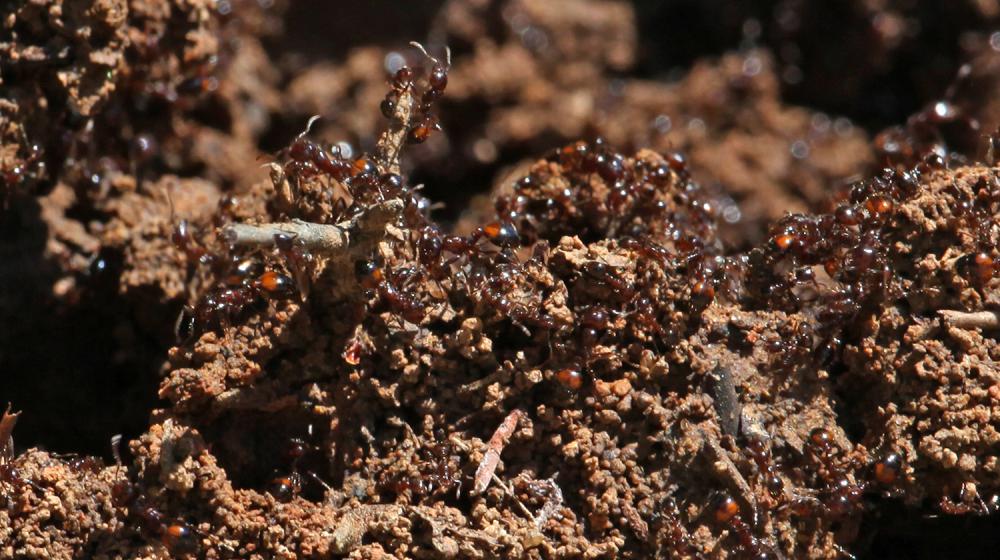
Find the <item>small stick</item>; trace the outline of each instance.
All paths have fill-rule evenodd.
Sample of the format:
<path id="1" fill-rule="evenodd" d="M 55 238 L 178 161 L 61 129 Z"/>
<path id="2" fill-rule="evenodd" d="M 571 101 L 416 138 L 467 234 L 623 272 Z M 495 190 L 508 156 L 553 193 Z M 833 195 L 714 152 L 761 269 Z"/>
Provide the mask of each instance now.
<path id="1" fill-rule="evenodd" d="M 506 494 L 530 520 L 535 521 L 535 517 L 532 513 L 515 494 L 513 488 L 504 483 L 494 472 L 490 478 L 500 487 L 504 490 Z M 470 447 L 463 441 L 453 435 L 448 441 L 455 445 L 462 451 L 468 453 Z"/>
<path id="2" fill-rule="evenodd" d="M 981 328 L 986 329 L 995 329 L 1000 328 L 1000 315 L 995 311 L 964 312 L 955 310 L 939 310 L 938 312 L 944 320 L 950 326 L 965 329 Z"/>
<path id="3" fill-rule="evenodd" d="M 385 227 L 399 216 L 403 208 L 403 202 L 398 199 L 393 199 L 375 205 L 359 216 L 334 225 L 312 223 L 301 221 L 256 225 L 244 224 L 233 224 L 225 227 L 221 235 L 229 242 L 236 246 L 250 246 L 268 248 L 275 247 L 275 235 L 282 234 L 297 237 L 305 249 L 317 255 L 335 255 L 363 244 L 366 241 L 376 240 L 383 235 Z"/>
<path id="4" fill-rule="evenodd" d="M 524 414 L 521 410 L 515 409 L 508 415 L 494 433 L 488 444 L 487 450 L 475 474 L 472 494 L 480 494 L 486 490 L 499 462 L 501 452 L 515 429 L 519 421 Z"/>
<path id="5" fill-rule="evenodd" d="M 514 491 L 513 487 L 507 484 L 494 473 L 490 476 L 494 482 L 503 489 L 506 494 L 518 505 L 520 510 L 537 526 L 541 525 L 530 510 L 518 499 Z"/>
<path id="6" fill-rule="evenodd" d="M 389 120 L 389 127 L 381 135 L 377 143 L 377 160 L 381 167 L 380 172 L 400 174 L 399 158 L 402 148 L 405 144 L 416 106 L 416 100 L 413 90 L 413 85 L 411 84 L 398 93 L 398 97 L 393 115 Z"/>
<path id="7" fill-rule="evenodd" d="M 14 447 L 12 433 L 20 412 L 11 412 L 12 405 L 9 402 L 6 410 L 0 418 L 0 460 L 6 461 L 14 458 Z"/>

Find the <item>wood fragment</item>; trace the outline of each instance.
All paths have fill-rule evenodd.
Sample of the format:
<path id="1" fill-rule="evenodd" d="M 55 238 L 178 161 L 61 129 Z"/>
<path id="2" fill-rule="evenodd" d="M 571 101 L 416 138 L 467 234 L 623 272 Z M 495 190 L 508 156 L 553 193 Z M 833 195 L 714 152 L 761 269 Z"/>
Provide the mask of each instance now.
<path id="1" fill-rule="evenodd" d="M 750 512 L 753 520 L 752 525 L 756 526 L 759 514 L 755 495 L 752 489 L 724 449 L 720 445 L 717 439 L 714 439 L 707 433 L 699 428 L 698 432 L 702 440 L 702 450 L 711 462 L 715 473 L 730 489 L 745 510 Z"/>
<path id="2" fill-rule="evenodd" d="M 389 127 L 381 134 L 377 143 L 376 154 L 376 159 L 382 173 L 391 173 L 400 174 L 399 157 L 407 138 L 416 104 L 416 100 L 413 90 L 414 85 L 410 86 L 399 92 L 394 112 L 389 121 Z"/>
<path id="3" fill-rule="evenodd" d="M 256 225 L 246 224 L 230 224 L 222 230 L 223 239 L 237 247 L 248 247 L 273 248 L 276 242 L 275 236 L 279 234 L 289 235 L 296 238 L 303 248 L 318 256 L 331 256 L 347 252 L 362 253 L 369 252 L 384 234 L 386 226 L 397 219 L 404 207 L 403 200 L 393 199 L 375 205 L 360 215 L 337 224 L 320 224 L 298 221 Z"/>
<path id="4" fill-rule="evenodd" d="M 508 415 L 494 433 L 488 444 L 487 450 L 475 474 L 472 493 L 475 495 L 480 494 L 486 490 L 499 462 L 501 452 L 517 426 L 519 420 L 524 414 L 521 410 L 515 409 Z"/>
<path id="5" fill-rule="evenodd" d="M 7 407 L 0 420 L 0 462 L 5 462 L 14 458 L 14 447 L 12 433 L 21 412 L 12 412 L 12 406 L 9 402 Z"/>
<path id="6" fill-rule="evenodd" d="M 736 437 L 738 433 L 741 414 L 741 407 L 735 387 L 731 369 L 726 366 L 718 365 L 709 373 L 710 387 L 714 408 L 718 416 L 721 429 L 724 434 Z"/>
<path id="7" fill-rule="evenodd" d="M 998 312 L 989 310 L 974 312 L 966 312 L 954 310 L 939 310 L 938 312 L 944 321 L 948 326 L 965 329 L 981 328 L 984 329 L 995 329 L 1000 328 L 1000 315 Z"/>

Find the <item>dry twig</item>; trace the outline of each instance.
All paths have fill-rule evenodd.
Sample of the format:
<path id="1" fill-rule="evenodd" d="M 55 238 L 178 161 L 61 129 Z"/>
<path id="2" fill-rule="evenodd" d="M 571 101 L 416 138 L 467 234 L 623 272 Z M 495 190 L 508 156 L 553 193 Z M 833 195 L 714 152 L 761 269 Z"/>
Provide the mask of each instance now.
<path id="1" fill-rule="evenodd" d="M 290 222 L 257 225 L 233 224 L 223 229 L 222 236 L 234 246 L 275 247 L 275 234 L 284 234 L 294 237 L 307 250 L 316 255 L 329 256 L 342 253 L 348 249 L 367 254 L 374 245 L 367 247 L 366 239 L 376 241 L 384 235 L 385 227 L 396 219 L 402 212 L 404 205 L 401 200 L 393 199 L 374 205 L 359 216 L 337 224 L 319 224 L 295 220 Z M 416 103 L 412 85 L 401 91 L 388 127 L 378 140 L 375 159 L 380 173 L 400 174 L 399 157 L 410 127 Z M 281 180 L 279 175 L 271 178 L 277 183 Z"/>
<path id="2" fill-rule="evenodd" d="M 12 434 L 15 425 L 20 412 L 11 412 L 11 404 L 8 404 L 7 408 L 0 419 L 0 461 L 6 461 L 13 458 L 14 454 L 14 448 Z"/>
<path id="3" fill-rule="evenodd" d="M 412 85 L 399 92 L 394 112 L 389 121 L 389 127 L 383 132 L 378 141 L 376 152 L 376 159 L 383 173 L 391 173 L 400 174 L 399 158 L 402 148 L 406 141 L 410 127 L 416 102 Z"/>
<path id="4" fill-rule="evenodd" d="M 946 323 L 950 326 L 965 329 L 981 328 L 984 329 L 995 329 L 1000 328 L 1000 314 L 995 311 L 988 310 L 976 312 L 966 312 L 954 310 L 939 310 L 938 312 Z"/>
<path id="5" fill-rule="evenodd" d="M 521 410 L 515 409 L 508 415 L 494 433 L 488 444 L 487 450 L 475 474 L 472 494 L 480 494 L 486 490 L 499 462 L 501 452 L 515 429 L 520 419 L 524 414 Z"/>
<path id="6" fill-rule="evenodd" d="M 251 246 L 265 248 L 275 247 L 275 235 L 284 234 L 295 237 L 305 249 L 315 254 L 328 256 L 342 253 L 348 249 L 364 252 L 384 234 L 385 226 L 395 220 L 403 210 L 403 202 L 398 199 L 392 199 L 375 205 L 359 216 L 335 225 L 318 224 L 301 221 L 258 225 L 240 224 L 232 224 L 223 229 L 222 235 L 229 242 L 236 246 Z"/>

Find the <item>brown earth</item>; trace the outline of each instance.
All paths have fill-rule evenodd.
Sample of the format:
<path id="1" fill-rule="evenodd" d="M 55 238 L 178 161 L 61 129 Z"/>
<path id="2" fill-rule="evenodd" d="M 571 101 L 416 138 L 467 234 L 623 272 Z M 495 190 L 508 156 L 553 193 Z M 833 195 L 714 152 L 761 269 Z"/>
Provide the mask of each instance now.
<path id="1" fill-rule="evenodd" d="M 836 10 L 805 2 L 628 3 L 608 0 L 369 2 L 364 7 L 257 0 L 40 0 L 4 7 L 0 43 L 0 371 L 5 372 L 0 397 L 22 413 L 0 420 L 0 558 L 271 557 L 435 558 L 858 557 L 887 558 L 982 557 L 995 548 L 1000 491 L 1000 349 L 997 345 L 1000 173 L 988 134 L 999 126 L 996 2 L 846 2 Z M 443 61 L 445 43 L 452 53 L 445 95 L 429 107 L 444 129 L 393 158 L 393 132 L 421 122 L 379 115 L 394 73 L 404 63 L 418 70 L 417 94 L 427 89 L 431 61 L 406 43 L 417 38 Z M 326 254 L 295 239 L 285 248 L 232 246 L 227 227 L 288 221 L 347 225 L 348 245 Z M 327 170 L 295 140 L 313 114 L 321 117 L 303 137 L 331 146 Z M 123 432 L 122 465 L 115 464 L 107 441 Z M 365 218 L 392 207 L 389 223 Z M 494 478 L 481 467 L 499 452 Z"/>

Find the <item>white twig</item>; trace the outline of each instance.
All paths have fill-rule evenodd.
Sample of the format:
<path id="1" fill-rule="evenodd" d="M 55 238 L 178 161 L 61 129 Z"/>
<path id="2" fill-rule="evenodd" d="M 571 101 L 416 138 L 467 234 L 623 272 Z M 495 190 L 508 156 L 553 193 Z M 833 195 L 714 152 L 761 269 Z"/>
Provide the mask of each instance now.
<path id="1" fill-rule="evenodd" d="M 374 205 L 358 217 L 334 225 L 313 223 L 298 221 L 258 225 L 242 224 L 233 224 L 225 227 L 222 232 L 222 237 L 235 246 L 250 246 L 266 248 L 274 247 L 276 243 L 275 236 L 281 234 L 295 237 L 304 249 L 316 255 L 334 255 L 381 238 L 387 225 L 396 219 L 403 210 L 403 202 L 397 198 Z"/>
<path id="2" fill-rule="evenodd" d="M 989 329 L 995 329 L 1000 328 L 1000 315 L 995 311 L 966 312 L 954 310 L 939 310 L 938 312 L 949 326 L 966 329 L 978 328 Z"/>

